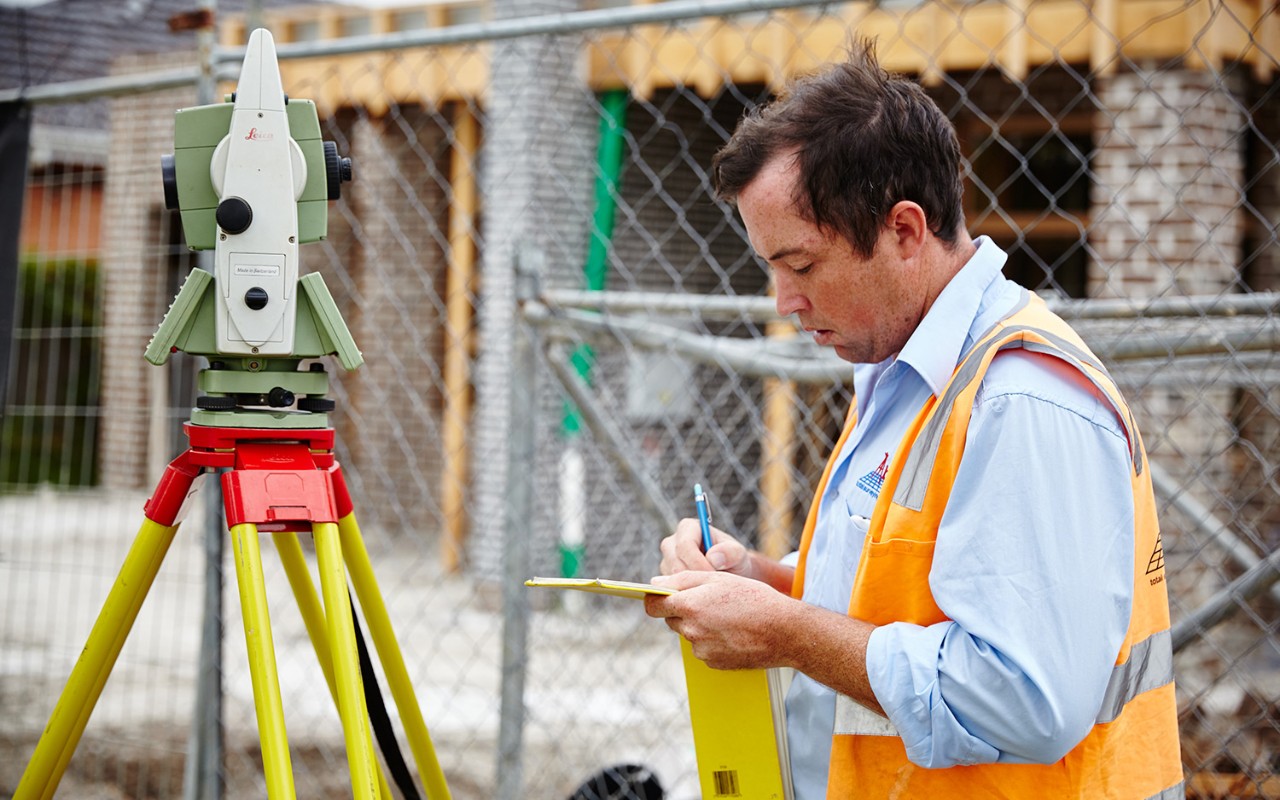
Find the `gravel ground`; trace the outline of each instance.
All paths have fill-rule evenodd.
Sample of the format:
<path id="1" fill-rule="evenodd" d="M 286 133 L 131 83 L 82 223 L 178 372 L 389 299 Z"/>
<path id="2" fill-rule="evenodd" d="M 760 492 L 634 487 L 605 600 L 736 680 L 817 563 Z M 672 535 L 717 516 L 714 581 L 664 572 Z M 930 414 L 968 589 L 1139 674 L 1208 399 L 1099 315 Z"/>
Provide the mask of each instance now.
<path id="1" fill-rule="evenodd" d="M 525 677 L 522 764 L 526 797 L 565 797 L 590 774 L 606 765 L 634 761 L 653 768 L 672 797 L 696 796 L 696 776 L 678 648 L 672 634 L 629 601 L 617 598 L 566 598 L 530 590 L 531 617 Z M 0 798 L 11 794 L 142 521 L 143 493 L 42 493 L 0 496 Z M 195 696 L 204 580 L 203 525 L 197 509 L 179 530 L 60 786 L 59 796 L 80 798 L 181 797 L 182 771 Z M 499 587 L 440 572 L 430 544 L 388 541 L 365 529 L 373 563 L 416 693 L 454 798 L 494 797 L 498 762 L 503 625 Z M 264 538 L 263 556 L 280 681 L 299 798 L 341 796 L 349 793 L 340 725 L 275 553 Z M 224 581 L 224 705 L 227 797 L 264 796 L 251 690 L 233 571 L 228 567 Z"/>

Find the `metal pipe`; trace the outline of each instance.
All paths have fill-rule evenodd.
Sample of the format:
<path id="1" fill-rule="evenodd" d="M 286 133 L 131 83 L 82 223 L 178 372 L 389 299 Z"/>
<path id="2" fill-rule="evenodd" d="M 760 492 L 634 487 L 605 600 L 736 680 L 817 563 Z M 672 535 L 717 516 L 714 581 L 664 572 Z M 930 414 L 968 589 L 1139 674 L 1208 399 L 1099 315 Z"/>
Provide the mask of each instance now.
<path id="1" fill-rule="evenodd" d="M 678 521 L 678 516 L 667 501 L 665 495 L 649 476 L 636 467 L 645 460 L 634 456 L 626 438 L 600 409 L 598 404 L 582 377 L 567 366 L 567 360 L 562 353 L 551 353 L 548 363 L 566 393 L 578 407 L 582 420 L 605 448 L 623 474 L 627 476 L 638 489 L 642 507 L 661 531 L 673 531 Z"/>
<path id="2" fill-rule="evenodd" d="M 634 313 L 695 314 L 704 319 L 748 320 L 758 322 L 770 322 L 785 318 L 778 318 L 773 298 L 760 296 L 700 295 L 681 295 L 657 292 L 588 292 L 564 289 L 548 289 L 539 298 L 552 308 L 574 308 L 596 310 L 612 313 Z M 1268 292 L 1240 295 L 1210 295 L 1162 298 L 1152 300 L 1112 299 L 1047 299 L 1048 306 L 1067 320 L 1111 320 L 1143 318 L 1265 315 L 1280 314 L 1280 293 Z"/>
<path id="3" fill-rule="evenodd" d="M 1175 653 L 1209 629 L 1238 611 L 1241 606 L 1262 592 L 1274 586 L 1280 578 L 1280 550 L 1276 550 L 1218 592 L 1193 613 L 1172 626 L 1171 637 Z"/>
<path id="4" fill-rule="evenodd" d="M 523 582 L 529 575 L 531 525 L 533 517 L 536 452 L 535 424 L 531 418 L 517 423 L 513 418 L 508 445 L 506 516 L 502 530 L 502 643 L 500 705 L 497 763 L 498 784 L 496 798 L 510 800 L 523 796 L 523 736 L 525 692 L 528 662 L 529 605 L 524 595 Z M 537 408 L 537 374 L 535 366 L 537 328 L 522 323 L 517 304 L 510 378 L 510 407 L 516 411 Z M 517 254 L 515 270 L 517 303 L 533 294 L 542 259 L 540 252 L 529 250 Z"/>
<path id="5" fill-rule="evenodd" d="M 625 292 L 613 291 L 587 292 L 579 290 L 552 289 L 544 291 L 539 300 L 555 310 L 574 308 L 588 310 L 597 310 L 613 314 L 641 313 L 678 314 L 695 315 L 703 319 L 726 320 L 746 319 L 757 322 L 769 322 L 779 320 L 773 298 L 758 296 L 703 295 L 685 295 L 656 292 Z"/>
<path id="6" fill-rule="evenodd" d="M 1156 464 L 1149 462 L 1150 475 L 1156 493 L 1166 499 L 1172 507 L 1183 513 L 1206 536 L 1205 541 L 1221 550 L 1237 567 L 1246 570 L 1254 568 L 1262 559 L 1254 550 L 1207 506 L 1186 490 L 1165 470 Z M 1271 589 L 1273 597 L 1280 601 L 1280 586 L 1276 586 Z"/>
<path id="7" fill-rule="evenodd" d="M 1275 320 L 1268 320 L 1265 328 L 1239 331 L 1213 331 L 1190 333 L 1175 331 L 1151 335 L 1110 337 L 1102 336 L 1089 340 L 1090 347 L 1100 359 L 1114 361 L 1256 351 L 1274 351 L 1280 348 L 1280 327 Z"/>
<path id="8" fill-rule="evenodd" d="M 194 708 L 188 743 L 188 758 L 184 773 L 183 800 L 221 800 L 225 791 L 222 775 L 224 753 L 223 688 L 223 562 L 227 527 L 224 517 L 224 505 L 219 470 L 212 470 L 212 480 L 201 479 L 203 484 L 205 555 L 205 591 L 203 597 L 201 639 Z M 217 49 L 216 32 L 210 25 L 196 31 L 199 71 L 195 85 L 196 105 L 207 105 L 216 101 L 216 66 L 214 56 Z M 201 251 L 197 257 L 197 266 L 211 274 L 214 268 L 212 251 Z M 200 6 L 206 12 L 205 19 L 216 20 L 217 0 L 201 0 Z M 168 376 L 164 370 L 153 370 L 159 374 Z"/>
<path id="9" fill-rule="evenodd" d="M 596 30 L 651 24 L 663 24 L 708 17 L 722 17 L 825 4 L 812 0 L 672 0 L 666 2 L 502 19 L 487 22 L 345 38 L 334 40 L 280 45 L 278 58 L 311 58 L 384 52 L 414 48 L 477 43 L 534 36 L 552 36 Z M 227 60 L 237 60 L 243 57 L 243 48 L 229 48 L 224 52 Z"/>
<path id="10" fill-rule="evenodd" d="M 775 377 L 806 383 L 843 384 L 851 382 L 853 366 L 832 354 L 801 343 L 797 348 L 790 343 L 700 335 L 669 325 L 625 317 L 605 318 L 585 312 L 568 309 L 554 312 L 539 303 L 526 303 L 525 314 L 530 323 L 548 328 L 548 337 L 572 341 L 571 331 L 577 334 L 606 335 L 625 340 L 645 349 L 663 350 L 678 353 L 693 360 L 733 370 L 740 375 L 760 378 Z"/>
<path id="11" fill-rule="evenodd" d="M 379 53 L 415 48 L 468 44 L 538 35 L 553 35 L 647 24 L 661 24 L 706 17 L 722 17 L 817 5 L 813 0 L 674 0 L 664 3 L 505 19 L 488 22 L 303 43 L 281 43 L 277 48 L 277 58 L 283 60 Z M 0 102 L 24 100 L 33 105 L 84 101 L 103 97 L 139 94 L 193 84 L 200 78 L 201 67 L 194 66 L 126 75 L 116 75 L 28 87 L 0 89 Z M 244 47 L 215 48 L 214 56 L 219 80 L 235 79 L 244 56 Z"/>
<path id="12" fill-rule="evenodd" d="M 1261 292 L 1252 294 L 1230 295 L 1206 295 L 1149 299 L 1145 300 L 1120 298 L 1094 299 L 1051 299 L 1046 301 L 1050 308 L 1067 320 L 1088 319 L 1092 320 L 1171 317 L 1227 316 L 1250 315 L 1272 315 L 1280 312 L 1280 292 Z"/>
<path id="13" fill-rule="evenodd" d="M 23 99 L 33 105 L 58 104 L 145 93 L 196 84 L 203 73 L 201 65 L 125 75 L 114 75 L 35 86 L 0 89 L 0 102 L 12 102 Z"/>
<path id="14" fill-rule="evenodd" d="M 579 336 L 607 336 L 623 340 L 642 348 L 676 352 L 693 360 L 733 369 L 744 376 L 785 378 L 805 383 L 849 383 L 853 367 L 829 352 L 802 340 L 787 343 L 781 348 L 778 342 L 754 339 L 735 339 L 698 334 L 668 324 L 626 315 L 603 316 L 573 308 L 548 306 L 535 302 L 525 304 L 525 316 L 533 324 L 548 328 L 548 335 L 566 340 L 572 330 Z M 1135 336 L 1099 335 L 1088 339 L 1098 357 L 1115 362 L 1133 360 L 1275 350 L 1280 349 L 1280 326 L 1268 320 L 1263 330 L 1182 332 Z M 692 303 L 673 302 L 659 307 L 665 310 L 692 310 Z M 564 295 L 547 292 L 542 298 Z"/>

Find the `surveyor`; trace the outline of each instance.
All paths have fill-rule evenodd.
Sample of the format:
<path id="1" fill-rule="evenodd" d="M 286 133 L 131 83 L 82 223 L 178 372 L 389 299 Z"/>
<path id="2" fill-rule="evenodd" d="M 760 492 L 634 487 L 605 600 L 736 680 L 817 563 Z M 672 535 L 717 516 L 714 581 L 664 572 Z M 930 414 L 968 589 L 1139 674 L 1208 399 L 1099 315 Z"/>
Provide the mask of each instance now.
<path id="1" fill-rule="evenodd" d="M 691 641 L 694 654 L 716 669 L 788 666 L 798 671 L 786 701 L 788 743 L 797 798 L 1182 798 L 1167 596 L 1153 496 L 1144 449 L 1125 400 L 1078 336 L 1039 299 L 1001 275 L 1006 255 L 988 238 L 971 239 L 964 229 L 960 151 L 954 127 L 917 83 L 882 70 L 869 43 L 855 45 L 847 61 L 796 82 L 775 101 L 747 115 L 712 163 L 716 192 L 739 211 L 753 249 L 769 266 L 780 316 L 794 316 L 814 340 L 855 365 L 853 406 L 812 502 L 795 567 L 769 560 L 718 529 L 704 552 L 697 520 L 685 520 L 663 541 L 660 584 L 680 591 L 646 599 L 646 609 Z"/>

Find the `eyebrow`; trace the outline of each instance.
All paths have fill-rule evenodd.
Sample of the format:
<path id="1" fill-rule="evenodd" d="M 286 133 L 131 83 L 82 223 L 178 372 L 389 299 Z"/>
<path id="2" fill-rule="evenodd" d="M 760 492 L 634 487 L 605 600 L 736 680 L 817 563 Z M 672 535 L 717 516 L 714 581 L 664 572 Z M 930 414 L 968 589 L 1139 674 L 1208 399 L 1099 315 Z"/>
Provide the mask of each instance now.
<path id="1" fill-rule="evenodd" d="M 785 248 L 765 257 L 766 261 L 771 262 L 789 256 L 805 252 L 805 248 L 796 246 L 796 247 Z"/>

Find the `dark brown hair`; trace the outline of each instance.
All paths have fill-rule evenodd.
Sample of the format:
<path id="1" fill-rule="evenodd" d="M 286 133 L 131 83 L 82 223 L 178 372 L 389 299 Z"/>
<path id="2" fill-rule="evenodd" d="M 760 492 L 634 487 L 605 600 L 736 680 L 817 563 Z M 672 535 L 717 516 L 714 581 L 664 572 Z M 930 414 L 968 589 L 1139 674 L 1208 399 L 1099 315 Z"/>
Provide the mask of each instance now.
<path id="1" fill-rule="evenodd" d="M 846 61 L 793 83 L 779 98 L 748 113 L 712 162 L 712 179 L 719 198 L 732 203 L 774 156 L 794 151 L 800 169 L 796 201 L 802 215 L 821 227 L 833 230 L 848 240 L 860 255 L 870 256 L 887 213 L 898 201 L 909 200 L 922 206 L 931 231 L 948 244 L 956 242 L 963 220 L 959 146 L 954 127 L 920 85 L 907 78 L 887 73 L 878 63 L 871 40 L 854 43 Z"/>

